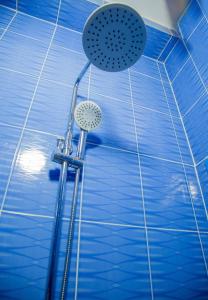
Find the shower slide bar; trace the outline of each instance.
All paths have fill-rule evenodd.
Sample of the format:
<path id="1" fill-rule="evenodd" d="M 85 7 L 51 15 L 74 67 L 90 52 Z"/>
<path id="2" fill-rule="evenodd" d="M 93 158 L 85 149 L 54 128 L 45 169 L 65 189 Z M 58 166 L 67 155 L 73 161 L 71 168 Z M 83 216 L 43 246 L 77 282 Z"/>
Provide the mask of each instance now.
<path id="1" fill-rule="evenodd" d="M 49 258 L 48 276 L 46 292 L 46 300 L 54 300 L 55 288 L 55 281 L 57 270 L 57 264 L 61 234 L 61 229 L 65 197 L 66 191 L 67 173 L 69 166 L 77 171 L 76 172 L 73 193 L 71 204 L 70 220 L 69 222 L 67 242 L 64 269 L 64 274 L 62 279 L 61 296 L 61 300 L 65 299 L 68 277 L 72 247 L 73 234 L 74 230 L 74 223 L 76 208 L 80 176 L 82 171 L 85 147 L 87 135 L 87 131 L 81 129 L 77 148 L 76 157 L 72 157 L 73 148 L 72 145 L 74 121 L 74 114 L 77 102 L 77 97 L 79 85 L 82 79 L 88 70 L 91 63 L 88 61 L 85 65 L 74 83 L 71 106 L 67 124 L 67 129 L 64 138 L 59 138 L 57 141 L 57 148 L 52 156 L 52 160 L 61 164 L 61 168 L 59 180 L 57 200 L 55 210 L 55 223 L 53 228 L 51 249 L 50 260 Z"/>

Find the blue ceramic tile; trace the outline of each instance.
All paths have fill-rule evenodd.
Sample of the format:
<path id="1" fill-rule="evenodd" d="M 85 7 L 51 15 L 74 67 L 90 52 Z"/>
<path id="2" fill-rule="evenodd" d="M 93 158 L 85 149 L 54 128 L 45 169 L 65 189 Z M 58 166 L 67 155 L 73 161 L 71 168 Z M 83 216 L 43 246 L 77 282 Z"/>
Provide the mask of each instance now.
<path id="1" fill-rule="evenodd" d="M 12 19 L 15 13 L 15 12 L 5 7 L 1 6 L 0 7 L 0 28 L 6 28 Z M 4 3 L 0 2 L 0 4 L 4 4 L 7 5 Z"/>
<path id="2" fill-rule="evenodd" d="M 208 231 L 208 220 L 206 214 L 207 208 L 206 203 L 206 198 L 205 196 L 205 202 L 201 193 L 199 185 L 197 180 L 195 168 L 187 166 L 185 166 L 186 175 L 188 183 L 189 192 L 190 192 L 194 208 L 196 219 L 197 224 L 200 232 L 203 231 Z M 202 174 L 199 171 L 199 176 Z M 206 174 L 204 174 L 205 176 L 205 181 L 206 179 Z M 203 180 L 201 177 L 198 177 L 202 180 Z"/>
<path id="3" fill-rule="evenodd" d="M 157 231 L 149 230 L 151 264 L 155 299 L 165 300 L 170 299 L 178 300 L 187 299 L 195 299 L 206 300 L 208 292 L 206 271 L 202 255 L 199 239 L 197 234 L 178 232 L 173 232 Z"/>
<path id="4" fill-rule="evenodd" d="M 57 81 L 72 86 L 77 78 L 82 69 L 87 62 L 87 60 L 85 56 L 79 53 L 53 45 L 50 50 L 44 69 L 42 77 L 53 81 Z M 87 93 L 88 87 L 88 72 L 83 79 L 80 85 Z"/>
<path id="5" fill-rule="evenodd" d="M 158 58 L 170 37 L 170 35 L 155 28 L 151 27 L 147 25 L 146 27 L 147 31 L 147 41 L 144 53 L 147 56 L 149 56 L 156 59 Z"/>
<path id="6" fill-rule="evenodd" d="M 0 295 L 1 299 L 10 299 L 25 300 L 29 298 L 32 300 L 39 299 L 44 299 L 47 274 L 50 242 L 52 221 L 49 219 L 12 215 L 3 213 L 1 217 L 1 235 L 2 235 L 0 248 L 1 256 L 4 258 L 0 265 L 1 271 L 1 280 Z"/>
<path id="7" fill-rule="evenodd" d="M 115 73 L 111 73 L 105 72 L 96 68 L 97 67 L 92 67 L 91 78 L 91 90 L 96 93 L 115 98 L 126 102 L 130 102 L 131 100 L 130 88 L 128 71 L 124 71 Z"/>
<path id="8" fill-rule="evenodd" d="M 50 216 L 54 216 L 54 209 L 56 201 L 58 184 L 58 176 L 55 181 L 50 178 L 50 172 L 60 168 L 60 166 L 51 161 L 51 156 L 56 147 L 56 141 L 55 137 L 33 132 L 25 132 L 23 138 L 14 169 L 7 195 L 4 208 L 10 210 L 21 212 Z M 70 188 L 67 197 L 71 200 L 72 182 L 70 182 Z"/>
<path id="9" fill-rule="evenodd" d="M 1 144 L 0 169 L 0 202 L 2 205 L 3 198 L 9 177 L 10 171 L 12 165 L 13 159 L 18 142 L 20 137 L 21 131 L 20 129 L 13 128 L 6 126 L 0 125 L 1 139 Z"/>
<path id="10" fill-rule="evenodd" d="M 182 165 L 157 159 L 154 159 L 142 156 L 141 159 L 142 176 L 143 180 L 144 197 L 147 221 L 147 226 L 178 229 L 187 229 L 196 230 L 196 226 L 192 206 L 191 199 L 187 187 L 184 171 Z"/>
<path id="11" fill-rule="evenodd" d="M 163 85 L 165 92 L 165 96 L 168 102 L 168 107 L 169 105 L 170 112 L 173 117 L 179 117 L 179 115 L 175 99 L 173 91 L 169 82 L 167 82 L 163 81 Z"/>
<path id="12" fill-rule="evenodd" d="M 144 221 L 141 192 L 140 183 L 140 179 L 138 169 L 138 164 L 137 155 L 103 147 L 98 147 L 87 151 L 83 195 L 83 203 L 82 216 L 84 220 L 89 220 L 125 224 L 144 225 Z"/>
<path id="13" fill-rule="evenodd" d="M 184 132 L 182 124 L 181 119 L 177 118 L 173 118 L 174 127 L 177 138 L 178 143 L 180 148 L 180 152 L 182 157 L 183 163 L 187 163 L 188 164 L 193 165 L 193 161 L 191 155 L 187 140 Z"/>
<path id="14" fill-rule="evenodd" d="M 208 195 L 208 172 L 207 163 L 207 159 L 206 159 L 200 163 L 197 167 L 197 169 L 201 186 L 201 187 L 203 194 L 205 202 L 204 204 L 205 208 L 205 209 L 208 213 L 208 201 L 207 203 Z"/>
<path id="15" fill-rule="evenodd" d="M 203 20 L 192 35 L 190 39 L 188 40 L 187 45 L 187 46 L 200 74 L 206 86 L 208 86 L 208 74 L 207 76 L 208 70 L 208 63 L 206 58 L 207 52 L 206 50 L 208 46 L 208 30 L 207 21 L 208 20 L 204 19 Z M 202 41 L 203 38 L 203 43 Z"/>
<path id="16" fill-rule="evenodd" d="M 31 101 L 35 87 L 37 79 L 29 76 L 13 72 L 2 70 L 0 70 L 0 101 L 1 105 L 0 116 L 0 122 L 9 123 L 9 124 L 22 126 L 24 123 Z M 12 88 L 10 87 L 12 82 Z"/>
<path id="17" fill-rule="evenodd" d="M 207 147 L 208 141 L 207 131 L 208 113 L 208 101 L 207 103 L 208 97 L 206 93 L 193 108 L 189 113 L 185 116 L 184 121 L 187 132 L 191 145 L 192 149 L 196 162 L 197 163 L 203 159 L 208 155 L 208 151 Z"/>
<path id="18" fill-rule="evenodd" d="M 132 107 L 131 103 L 127 103 L 116 100 L 110 99 L 90 92 L 90 100 L 96 102 L 100 107 L 102 111 L 102 121 L 100 127 L 95 131 L 89 135 L 88 140 L 92 142 L 97 144 L 97 143 L 117 148 L 125 149 L 131 151 L 137 151 L 136 142 L 134 121 L 133 120 L 133 114 Z"/>
<path id="19" fill-rule="evenodd" d="M 191 3 L 188 8 L 185 14 L 180 20 L 179 24 L 181 31 L 183 35 L 183 38 L 187 39 L 199 23 L 202 20 L 203 16 L 202 12 L 199 6 L 197 1 L 193 0 L 195 1 L 191 1 Z"/>
<path id="20" fill-rule="evenodd" d="M 145 56 L 141 56 L 141 57 L 138 61 L 131 69 L 131 70 L 143 73 L 147 75 L 155 78 L 159 80 L 160 78 L 159 72 L 158 69 L 157 62 Z"/>
<path id="21" fill-rule="evenodd" d="M 81 242 L 79 266 L 78 299 L 89 299 L 93 300 L 98 299 L 106 300 L 113 299 L 117 299 L 121 300 L 128 299 L 138 299 L 149 300 L 151 299 L 149 278 L 145 234 L 143 230 L 114 226 L 109 226 L 90 224 L 82 224 L 81 237 Z"/>
<path id="22" fill-rule="evenodd" d="M 26 35 L 31 37 L 42 41 L 48 43 L 52 37 L 52 36 L 55 26 L 51 24 L 41 20 L 39 20 L 30 16 L 19 13 L 18 13 L 14 20 L 9 28 L 9 30 L 13 31 L 17 33 Z"/>
<path id="23" fill-rule="evenodd" d="M 177 38 L 174 36 L 172 36 L 170 40 L 169 40 L 167 44 L 161 53 L 161 54 L 158 59 L 160 59 L 158 60 L 164 62 L 172 49 L 175 45 L 178 39 L 179 38 Z"/>
<path id="24" fill-rule="evenodd" d="M 4 5 L 10 8 L 16 9 L 16 2 L 18 1 L 14 0 L 0 0 L 0 5 Z"/>
<path id="25" fill-rule="evenodd" d="M 27 128 L 30 128 L 42 131 L 51 133 L 52 134 L 63 135 L 65 132 L 70 109 L 71 100 L 72 92 L 72 88 L 59 84 L 45 80 L 41 80 L 37 90 L 32 108 L 30 113 L 29 118 L 27 125 Z"/>
<path id="26" fill-rule="evenodd" d="M 8 68 L 16 71 L 23 72 L 29 74 L 38 76 L 40 72 L 47 50 L 47 46 L 42 43 L 42 42 L 21 36 L 11 32 L 7 32 L 4 36 L 3 40 L 1 41 L 0 48 L 0 57 L 1 55 L 0 67 Z"/>
<path id="27" fill-rule="evenodd" d="M 189 55 L 182 41 L 180 40 L 179 39 L 168 57 L 166 61 L 166 67 L 169 77 L 171 81 L 175 78 L 182 67 L 186 62 L 189 57 Z M 180 75 L 179 73 L 178 77 Z"/>
<path id="28" fill-rule="evenodd" d="M 162 114 L 135 106 L 135 118 L 139 143 L 140 153 L 176 161 L 180 161 L 179 151 L 171 119 L 168 115 Z"/>
<path id="29" fill-rule="evenodd" d="M 199 76 L 198 75 L 191 59 L 189 59 L 189 60 L 184 67 L 175 80 L 173 84 L 173 86 L 176 98 L 178 102 L 181 113 L 182 113 L 183 116 L 195 102 L 205 93 L 205 89 L 203 85 Z"/>
<path id="30" fill-rule="evenodd" d="M 160 112 L 169 113 L 164 91 L 163 86 L 161 81 L 143 75 L 135 72 L 131 72 L 131 82 L 132 92 L 134 103 L 135 105 L 139 105 L 145 107 L 156 110 Z"/>
<path id="31" fill-rule="evenodd" d="M 75 30 L 82 32 L 86 21 L 89 16 L 97 7 L 98 6 L 85 0 L 78 0 L 80 1 L 74 0 L 62 0 L 61 5 L 58 24 L 72 29 Z"/>
<path id="32" fill-rule="evenodd" d="M 200 5 L 201 10 L 202 9 L 206 16 L 208 16 L 208 4 L 206 0 L 197 0 L 199 5 Z"/>
<path id="33" fill-rule="evenodd" d="M 23 12 L 41 19 L 44 19 L 52 22 L 56 22 L 57 17 L 58 13 L 59 4 L 59 0 L 52 0 L 54 1 L 48 0 L 43 0 L 45 1 L 39 0 L 34 0 L 31 2 L 29 4 L 27 0 L 18 0 L 18 10 Z"/>
<path id="34" fill-rule="evenodd" d="M 56 45 L 64 47 L 72 50 L 77 51 L 81 53 L 84 53 L 82 45 L 82 37 L 81 33 L 58 26 L 56 30 L 56 31 L 53 42 Z"/>
<path id="35" fill-rule="evenodd" d="M 169 80 L 166 72 L 165 65 L 162 63 L 158 62 L 159 73 L 160 77 L 158 78 L 161 78 L 163 82 L 169 82 Z"/>

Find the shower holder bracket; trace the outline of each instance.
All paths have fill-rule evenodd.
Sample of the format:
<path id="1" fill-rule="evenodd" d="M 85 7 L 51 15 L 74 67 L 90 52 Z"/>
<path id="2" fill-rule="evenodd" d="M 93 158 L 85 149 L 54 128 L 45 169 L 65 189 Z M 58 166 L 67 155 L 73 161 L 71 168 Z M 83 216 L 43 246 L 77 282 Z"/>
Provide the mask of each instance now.
<path id="1" fill-rule="evenodd" d="M 52 161 L 56 162 L 57 163 L 62 164 L 63 162 L 67 162 L 69 166 L 74 168 L 77 169 L 81 169 L 83 166 L 84 161 L 79 159 L 80 158 L 74 157 L 73 157 L 66 155 L 62 153 L 57 153 L 57 152 L 52 154 Z"/>

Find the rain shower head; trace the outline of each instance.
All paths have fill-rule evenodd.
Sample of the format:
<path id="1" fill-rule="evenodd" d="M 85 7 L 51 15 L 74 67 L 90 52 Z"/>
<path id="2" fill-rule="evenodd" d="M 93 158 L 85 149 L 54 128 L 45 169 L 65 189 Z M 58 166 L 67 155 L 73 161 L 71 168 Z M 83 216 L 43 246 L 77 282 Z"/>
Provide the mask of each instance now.
<path id="1" fill-rule="evenodd" d="M 100 125 L 102 115 L 100 107 L 95 103 L 92 101 L 83 101 L 76 106 L 74 116 L 76 122 L 78 126 L 82 129 L 87 131 L 91 131 L 93 130 Z"/>
<path id="2" fill-rule="evenodd" d="M 113 3 L 104 5 L 95 10 L 88 19 L 85 25 L 82 38 L 84 51 L 86 55 L 93 65 L 105 71 L 116 72 L 124 70 L 134 65 L 143 53 L 146 41 L 146 29 L 142 18 L 134 9 L 124 4 Z"/>

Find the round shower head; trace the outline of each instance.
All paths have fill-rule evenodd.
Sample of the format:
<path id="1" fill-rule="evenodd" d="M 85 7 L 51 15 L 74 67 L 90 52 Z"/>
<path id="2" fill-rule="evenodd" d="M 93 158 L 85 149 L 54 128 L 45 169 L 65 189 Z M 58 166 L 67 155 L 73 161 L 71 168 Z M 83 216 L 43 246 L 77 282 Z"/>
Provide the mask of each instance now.
<path id="1" fill-rule="evenodd" d="M 95 103 L 92 101 L 83 101 L 76 106 L 74 116 L 76 122 L 79 127 L 84 130 L 89 131 L 93 130 L 100 125 L 102 115 L 101 114 L 101 110 L 99 106 Z"/>
<path id="2" fill-rule="evenodd" d="M 121 71 L 130 67 L 140 58 L 144 50 L 146 39 L 146 30 L 145 25 L 140 15 L 132 8 L 126 5 L 114 3 L 104 5 L 95 10 L 88 19 L 85 25 L 82 38 L 84 51 L 85 51 L 86 55 L 93 65 L 105 71 L 114 72 Z"/>

